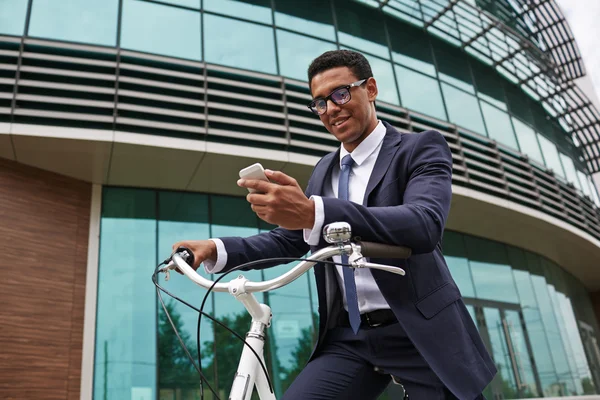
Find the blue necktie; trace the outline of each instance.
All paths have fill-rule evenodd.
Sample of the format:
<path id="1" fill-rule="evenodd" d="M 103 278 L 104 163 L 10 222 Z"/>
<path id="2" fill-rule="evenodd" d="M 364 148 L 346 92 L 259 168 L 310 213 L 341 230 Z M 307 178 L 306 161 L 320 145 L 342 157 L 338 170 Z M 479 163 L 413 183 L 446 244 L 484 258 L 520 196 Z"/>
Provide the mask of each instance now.
<path id="1" fill-rule="evenodd" d="M 361 322 L 354 274 L 354 269 L 343 266 L 343 276 L 350 324 L 355 334 L 358 332 Z M 338 187 L 338 198 L 344 200 L 349 200 L 349 180 L 350 174 L 354 161 L 349 153 L 348 155 L 344 156 L 341 163 L 341 170 Z M 348 263 L 348 256 L 344 254 L 341 257 L 342 263 Z"/>

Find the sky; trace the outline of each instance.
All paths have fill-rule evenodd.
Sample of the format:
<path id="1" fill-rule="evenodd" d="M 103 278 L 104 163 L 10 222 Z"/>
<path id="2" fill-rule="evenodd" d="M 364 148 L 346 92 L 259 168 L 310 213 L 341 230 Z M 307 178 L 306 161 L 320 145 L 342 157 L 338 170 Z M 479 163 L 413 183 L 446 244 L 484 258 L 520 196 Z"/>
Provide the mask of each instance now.
<path id="1" fill-rule="evenodd" d="M 590 77 L 595 89 L 596 97 L 600 98 L 600 47 L 598 47 L 598 39 L 600 36 L 600 0 L 556 0 L 566 18 L 577 43 L 586 67 L 587 75 Z"/>

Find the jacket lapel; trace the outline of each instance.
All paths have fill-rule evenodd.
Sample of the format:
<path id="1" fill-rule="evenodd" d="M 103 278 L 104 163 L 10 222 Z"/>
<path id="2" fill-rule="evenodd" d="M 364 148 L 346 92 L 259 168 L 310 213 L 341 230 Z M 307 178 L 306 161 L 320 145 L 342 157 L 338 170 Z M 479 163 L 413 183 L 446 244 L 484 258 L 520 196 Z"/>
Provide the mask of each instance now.
<path id="1" fill-rule="evenodd" d="M 339 146 L 336 152 L 330 153 L 323 158 L 321 162 L 316 166 L 311 179 L 311 187 L 307 188 L 307 194 L 312 195 L 316 195 L 321 196 L 324 192 L 326 182 L 331 182 L 330 179 L 325 179 L 330 176 L 331 171 L 336 162 L 340 163 L 339 162 L 340 152 Z"/>
<path id="2" fill-rule="evenodd" d="M 402 135 L 397 130 L 387 123 L 383 122 L 387 129 L 380 152 L 377 159 L 373 170 L 369 179 L 363 200 L 363 205 L 367 205 L 367 201 L 372 191 L 384 177 L 391 164 L 393 157 L 398 150 Z"/>

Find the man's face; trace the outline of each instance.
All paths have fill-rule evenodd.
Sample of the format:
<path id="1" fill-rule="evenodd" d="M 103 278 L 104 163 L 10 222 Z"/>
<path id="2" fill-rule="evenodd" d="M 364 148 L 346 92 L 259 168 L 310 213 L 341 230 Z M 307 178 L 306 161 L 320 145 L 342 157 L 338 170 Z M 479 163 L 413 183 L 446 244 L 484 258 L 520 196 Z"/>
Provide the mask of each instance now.
<path id="1" fill-rule="evenodd" d="M 340 141 L 348 151 L 353 151 L 376 126 L 377 120 L 372 103 L 377 95 L 377 86 L 374 78 L 370 78 L 360 86 L 350 88 L 351 100 L 343 105 L 337 105 L 330 100 L 327 101 L 327 111 L 319 116 L 326 129 Z M 311 80 L 311 91 L 313 98 L 326 97 L 334 90 L 360 80 L 348 67 L 336 67 L 317 74 Z"/>

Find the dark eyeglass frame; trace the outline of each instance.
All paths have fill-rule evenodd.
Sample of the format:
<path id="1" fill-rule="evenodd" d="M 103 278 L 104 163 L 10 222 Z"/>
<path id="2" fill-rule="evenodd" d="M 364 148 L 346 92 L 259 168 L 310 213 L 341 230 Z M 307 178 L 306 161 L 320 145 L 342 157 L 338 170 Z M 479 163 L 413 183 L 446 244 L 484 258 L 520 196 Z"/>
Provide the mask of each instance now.
<path id="1" fill-rule="evenodd" d="M 348 103 L 351 99 L 351 93 L 350 89 L 353 87 L 358 87 L 365 83 L 369 79 L 366 78 L 347 85 L 339 87 L 335 89 L 327 96 L 313 99 L 307 106 L 314 114 L 318 115 L 322 115 L 326 113 L 327 109 L 327 104 L 330 99 L 334 104 L 338 105 L 342 105 Z M 332 96 L 341 90 L 348 90 L 348 99 L 343 102 L 337 102 Z M 319 113 L 319 112 L 316 106 L 319 101 L 324 101 L 325 106 L 323 112 Z"/>

